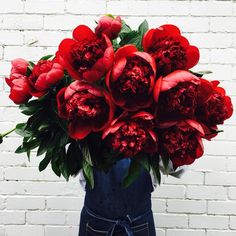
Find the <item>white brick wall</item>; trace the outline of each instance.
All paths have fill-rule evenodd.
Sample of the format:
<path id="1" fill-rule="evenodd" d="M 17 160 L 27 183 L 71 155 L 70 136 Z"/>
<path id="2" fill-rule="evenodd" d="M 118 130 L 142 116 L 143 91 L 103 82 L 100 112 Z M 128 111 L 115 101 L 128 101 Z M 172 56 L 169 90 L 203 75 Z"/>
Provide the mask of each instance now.
<path id="1" fill-rule="evenodd" d="M 137 27 L 145 17 L 152 28 L 167 23 L 176 24 L 189 39 L 191 43 L 199 47 L 201 54 L 200 64 L 196 66 L 195 70 L 211 70 L 215 72 L 205 77 L 220 80 L 231 98 L 236 109 L 236 1 L 220 1 L 210 0 L 206 1 L 190 0 L 171 1 L 147 0 L 28 0 L 0 0 L 0 132 L 10 129 L 14 124 L 26 120 L 17 108 L 7 97 L 9 89 L 2 78 L 9 73 L 11 60 L 17 57 L 23 57 L 30 60 L 38 60 L 43 54 L 55 52 L 57 44 L 66 36 L 71 36 L 71 30 L 79 24 L 86 24 L 94 28 L 94 22 L 100 14 L 109 13 L 122 16 L 132 27 Z M 205 155 L 194 163 L 186 174 L 180 179 L 162 177 L 162 185 L 156 189 L 152 196 L 153 208 L 158 236 L 236 236 L 236 114 L 221 127 L 226 131 L 211 142 L 205 141 Z M 14 150 L 19 144 L 21 139 L 15 134 L 11 134 L 0 147 L 0 236 L 78 236 L 79 215 L 83 202 L 84 193 L 79 184 L 78 178 L 72 179 L 68 183 L 63 179 L 57 178 L 49 168 L 40 174 L 36 168 L 42 157 L 33 157 L 29 164 L 26 155 L 14 154 Z"/>

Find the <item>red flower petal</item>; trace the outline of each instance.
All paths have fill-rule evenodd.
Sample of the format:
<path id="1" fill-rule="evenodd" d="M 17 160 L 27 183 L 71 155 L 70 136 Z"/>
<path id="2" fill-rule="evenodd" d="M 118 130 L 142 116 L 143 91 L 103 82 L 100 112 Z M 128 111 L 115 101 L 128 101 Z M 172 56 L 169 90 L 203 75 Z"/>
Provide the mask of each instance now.
<path id="1" fill-rule="evenodd" d="M 153 33 L 155 32 L 155 29 L 152 29 L 148 31 L 144 34 L 142 41 L 142 44 L 144 51 L 147 51 L 152 42 Z"/>
<path id="2" fill-rule="evenodd" d="M 90 40 L 91 38 L 92 40 L 95 35 L 94 33 L 88 26 L 84 25 L 80 25 L 76 27 L 73 31 L 73 38 L 77 40 L 77 41 L 81 41 L 86 39 Z"/>
<path id="3" fill-rule="evenodd" d="M 126 57 L 133 53 L 134 52 L 138 51 L 138 49 L 136 48 L 137 47 L 131 44 L 127 44 L 129 45 L 126 45 L 118 49 L 115 54 L 115 61 L 117 61 L 122 58 L 125 57 Z"/>
<path id="4" fill-rule="evenodd" d="M 187 119 L 184 121 L 192 127 L 199 131 L 200 134 L 204 136 L 205 134 L 204 130 L 200 123 L 194 120 L 190 119 Z"/>
<path id="5" fill-rule="evenodd" d="M 92 130 L 91 129 L 91 125 L 89 124 L 84 123 L 80 120 L 75 120 L 77 121 L 71 122 L 68 124 L 68 133 L 71 138 L 78 139 L 80 140 L 85 138 Z"/>
<path id="6" fill-rule="evenodd" d="M 187 48 L 186 55 L 187 60 L 188 58 L 186 67 L 187 69 L 191 68 L 197 64 L 199 60 L 200 56 L 199 49 L 196 47 L 191 45 Z"/>
<path id="7" fill-rule="evenodd" d="M 163 77 L 159 77 L 156 82 L 154 86 L 153 93 L 153 95 L 155 102 L 158 102 L 160 92 L 161 88 L 162 80 Z"/>
<path id="8" fill-rule="evenodd" d="M 160 28 L 161 28 L 169 32 L 169 34 L 170 32 L 172 36 L 179 36 L 181 33 L 178 27 L 174 25 L 170 24 L 166 24 L 159 27 Z"/>
<path id="9" fill-rule="evenodd" d="M 126 65 L 127 61 L 128 60 L 124 57 L 122 58 L 121 58 L 117 61 L 116 62 L 114 66 L 113 65 L 112 73 L 112 77 L 110 78 L 112 82 L 114 82 L 119 78 L 123 71 Z"/>

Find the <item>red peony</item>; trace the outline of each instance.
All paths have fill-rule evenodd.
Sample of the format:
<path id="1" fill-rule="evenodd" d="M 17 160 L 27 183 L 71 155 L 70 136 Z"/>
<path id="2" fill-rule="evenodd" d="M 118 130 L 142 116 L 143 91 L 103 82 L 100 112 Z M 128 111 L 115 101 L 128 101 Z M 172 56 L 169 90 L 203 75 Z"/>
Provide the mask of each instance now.
<path id="1" fill-rule="evenodd" d="M 48 93 L 47 92 L 51 86 L 55 85 L 58 81 L 62 79 L 64 75 L 63 67 L 59 64 L 49 60 L 40 60 L 34 67 L 30 76 L 29 75 L 29 80 L 31 87 L 31 93 L 33 96 L 40 97 L 46 93 Z"/>
<path id="2" fill-rule="evenodd" d="M 84 25 L 79 25 L 73 32 L 73 39 L 66 38 L 60 43 L 59 48 L 58 55 L 62 64 L 68 72 L 74 79 L 79 80 L 84 79 L 91 82 L 99 80 L 110 68 L 113 64 L 114 52 L 112 44 L 108 37 L 104 34 L 101 35 L 101 37 L 97 36 L 90 28 Z"/>
<path id="3" fill-rule="evenodd" d="M 115 19 L 113 16 L 107 15 L 102 17 L 101 17 L 98 22 L 98 24 L 95 29 L 95 33 L 100 36 L 103 32 L 105 34 L 112 40 L 116 38 L 121 30 L 122 24 L 121 19 L 118 15 Z"/>
<path id="4" fill-rule="evenodd" d="M 192 164 L 195 160 L 203 155 L 204 149 L 201 137 L 205 135 L 202 126 L 196 121 L 189 119 L 179 121 L 163 122 L 158 125 L 158 137 L 159 141 L 158 144 L 158 149 L 160 154 L 163 158 L 167 158 L 171 160 L 175 169 L 179 166 Z"/>
<path id="5" fill-rule="evenodd" d="M 62 89 L 58 92 L 57 97 L 58 115 L 63 118 L 69 120 L 68 129 L 69 136 L 75 139 L 82 139 L 86 137 L 90 132 L 97 132 L 102 130 L 109 125 L 113 118 L 114 114 L 114 106 L 108 93 L 103 89 L 87 82 L 81 81 L 75 81 L 67 87 Z"/>
<path id="6" fill-rule="evenodd" d="M 179 118 L 195 118 L 195 111 L 197 106 L 198 100 L 198 87 L 200 83 L 200 79 L 191 73 L 186 71 L 181 70 L 177 70 L 164 77 L 160 77 L 157 81 L 154 88 L 154 99 L 157 103 L 156 109 L 157 111 L 157 118 L 159 121 L 168 120 L 175 120 Z"/>
<path id="7" fill-rule="evenodd" d="M 152 57 L 148 54 L 144 52 L 138 52 L 137 48 L 133 45 L 127 45 L 119 49 L 118 49 L 115 55 L 115 64 L 109 72 L 106 77 L 106 84 L 110 92 L 111 92 L 114 103 L 126 110 L 133 111 L 144 108 L 149 107 L 153 101 L 152 94 L 156 72 L 155 63 Z"/>
<path id="8" fill-rule="evenodd" d="M 223 124 L 225 120 L 231 117 L 233 112 L 233 107 L 230 96 L 227 96 L 225 91 L 222 87 L 218 87 L 218 86 L 220 82 L 216 80 L 212 81 L 209 81 L 205 79 L 201 78 L 201 84 L 199 88 L 199 95 L 198 93 L 199 98 L 198 105 L 196 113 L 197 118 L 204 123 L 209 126 L 215 126 L 213 125 Z"/>
<path id="9" fill-rule="evenodd" d="M 178 69 L 182 69 L 186 70 L 196 65 L 200 57 L 198 48 L 189 44 L 188 40 L 182 36 L 180 30 L 175 25 L 163 25 L 158 28 L 149 30 L 143 37 L 143 46 L 144 50 L 153 56 L 156 62 L 157 72 L 157 77 L 162 75 L 166 75 L 173 71 Z"/>
<path id="10" fill-rule="evenodd" d="M 28 62 L 23 59 L 19 58 L 14 60 L 10 63 L 12 64 L 11 73 L 9 78 L 5 78 L 6 83 L 10 86 L 10 93 L 9 98 L 16 104 L 21 104 L 25 103 L 32 97 L 30 93 L 30 87 L 26 74 L 28 66 Z"/>
<path id="11" fill-rule="evenodd" d="M 153 121 L 154 117 L 149 113 L 142 111 L 134 114 L 123 113 L 120 117 L 113 120 L 111 124 L 108 128 L 104 130 L 102 138 L 105 139 L 107 136 L 108 142 L 113 149 L 118 151 L 128 157 L 133 157 L 140 152 L 144 151 L 142 152 L 152 153 L 156 151 L 156 147 L 157 139 L 155 134 L 152 129 L 153 129 Z"/>

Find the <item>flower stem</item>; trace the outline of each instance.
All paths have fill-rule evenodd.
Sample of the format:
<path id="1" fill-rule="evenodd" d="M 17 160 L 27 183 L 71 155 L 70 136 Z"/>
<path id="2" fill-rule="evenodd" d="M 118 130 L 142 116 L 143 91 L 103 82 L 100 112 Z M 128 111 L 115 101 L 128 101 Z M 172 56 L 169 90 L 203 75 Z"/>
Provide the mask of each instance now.
<path id="1" fill-rule="evenodd" d="M 15 131 L 16 127 L 11 130 L 5 133 L 1 134 L 0 134 L 2 137 L 2 138 L 8 135 L 14 131 Z"/>

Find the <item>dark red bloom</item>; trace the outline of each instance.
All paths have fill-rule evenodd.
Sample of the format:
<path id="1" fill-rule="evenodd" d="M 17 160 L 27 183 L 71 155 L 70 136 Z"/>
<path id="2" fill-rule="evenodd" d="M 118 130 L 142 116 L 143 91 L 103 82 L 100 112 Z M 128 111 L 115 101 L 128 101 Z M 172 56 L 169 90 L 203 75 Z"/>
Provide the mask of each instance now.
<path id="1" fill-rule="evenodd" d="M 170 159 L 173 163 L 173 167 L 176 168 L 179 166 L 192 164 L 195 160 L 203 155 L 204 149 L 201 137 L 205 135 L 202 126 L 196 121 L 190 119 L 186 119 L 186 120 L 166 122 L 161 123 L 157 126 L 159 128 L 157 132 L 159 141 L 158 144 L 158 149 L 161 156 L 166 159 Z"/>
<path id="2" fill-rule="evenodd" d="M 9 98 L 16 104 L 21 104 L 25 103 L 32 97 L 30 93 L 30 86 L 26 74 L 28 66 L 28 62 L 23 59 L 19 58 L 17 59 L 16 59 L 11 62 L 12 66 L 11 71 L 9 78 L 5 78 L 6 83 L 10 86 L 10 93 Z"/>
<path id="3" fill-rule="evenodd" d="M 156 151 L 157 139 L 155 134 L 152 129 L 153 129 L 153 121 L 154 117 L 149 113 L 141 111 L 139 113 L 133 114 L 124 113 L 119 117 L 112 121 L 111 125 L 106 129 L 104 130 L 102 138 L 104 139 L 107 137 L 108 142 L 112 147 L 113 149 L 118 151 L 123 154 L 127 157 L 132 157 L 139 153 L 139 152 L 143 152 L 152 153 Z"/>
<path id="4" fill-rule="evenodd" d="M 67 87 L 62 89 L 58 92 L 57 97 L 58 115 L 63 118 L 69 120 L 68 129 L 69 136 L 75 139 L 82 139 L 86 137 L 90 132 L 97 132 L 102 130 L 109 125 L 113 118 L 114 114 L 114 106 L 108 93 L 103 89 L 87 82 L 83 81 L 74 81 Z"/>
<path id="5" fill-rule="evenodd" d="M 195 118 L 195 111 L 197 106 L 198 98 L 198 87 L 200 83 L 200 79 L 191 73 L 186 71 L 178 70 L 171 73 L 164 77 L 160 77 L 157 81 L 154 88 L 154 98 L 157 103 L 156 110 L 157 108 L 157 118 L 159 121 L 174 120 L 184 118 Z"/>
<path id="6" fill-rule="evenodd" d="M 57 63 L 54 63 L 54 61 L 46 60 L 40 60 L 34 67 L 31 74 L 28 78 L 31 86 L 31 93 L 33 96 L 40 97 L 46 93 L 47 93 L 50 87 L 54 85 L 60 80 L 61 80 L 64 75 L 64 73 L 63 69 L 61 65 Z"/>
<path id="7" fill-rule="evenodd" d="M 73 32 L 73 39 L 66 38 L 60 43 L 59 47 L 58 56 L 61 57 L 61 61 L 63 65 L 68 72 L 74 79 L 79 80 L 84 79 L 91 82 L 99 80 L 110 68 L 112 66 L 114 57 L 114 52 L 112 44 L 108 37 L 104 33 L 99 37 L 88 27 L 84 25 L 79 25 Z"/>
<path id="8" fill-rule="evenodd" d="M 180 30 L 175 25 L 163 25 L 158 28 L 149 30 L 143 37 L 143 46 L 144 50 L 150 54 L 155 58 L 157 70 L 157 77 L 162 75 L 166 75 L 171 72 L 178 69 L 182 69 L 186 70 L 196 65 L 200 57 L 198 48 L 189 44 L 188 40 L 182 36 Z"/>
<path id="9" fill-rule="evenodd" d="M 231 117 L 233 113 L 233 107 L 230 96 L 227 96 L 225 91 L 222 87 L 218 87 L 218 86 L 220 82 L 216 80 L 212 81 L 209 81 L 205 79 L 201 78 L 201 84 L 199 88 L 199 95 L 198 93 L 199 98 L 198 105 L 196 113 L 197 118 L 204 123 L 209 126 L 214 126 L 219 124 L 223 124 L 225 120 Z"/>
<path id="10" fill-rule="evenodd" d="M 98 24 L 95 29 L 95 33 L 100 36 L 103 33 L 107 35 L 111 40 L 117 38 L 118 35 L 121 30 L 122 24 L 120 16 L 117 16 L 115 19 L 114 17 L 109 15 L 105 15 L 99 19 Z"/>
<path id="11" fill-rule="evenodd" d="M 153 101 L 152 94 L 154 83 L 156 70 L 154 61 L 152 57 L 148 54 L 144 52 L 138 52 L 137 48 L 133 45 L 127 45 L 123 47 L 118 49 L 115 55 L 115 63 L 111 70 L 108 73 L 106 77 L 106 84 L 108 88 L 112 95 L 114 102 L 119 106 L 126 110 L 133 111 L 144 108 L 149 107 Z"/>

